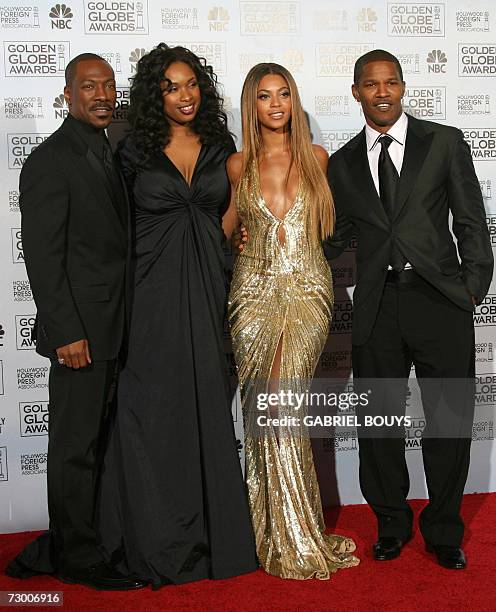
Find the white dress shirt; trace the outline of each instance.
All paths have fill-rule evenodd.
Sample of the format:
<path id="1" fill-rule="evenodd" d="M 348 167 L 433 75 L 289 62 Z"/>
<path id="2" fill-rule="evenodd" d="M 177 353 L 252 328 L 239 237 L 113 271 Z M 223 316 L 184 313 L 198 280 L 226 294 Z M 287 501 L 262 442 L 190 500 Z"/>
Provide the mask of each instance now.
<path id="1" fill-rule="evenodd" d="M 394 125 L 389 129 L 387 133 L 393 140 L 388 149 L 389 154 L 400 177 L 404 155 L 404 149 L 408 124 L 408 116 L 403 112 Z M 383 134 L 366 124 L 366 140 L 369 165 L 372 176 L 378 195 L 380 195 L 379 190 L 378 161 L 381 149 L 381 145 L 378 141 Z"/>
<path id="2" fill-rule="evenodd" d="M 403 162 L 406 137 L 408 125 L 408 116 L 403 112 L 397 121 L 386 133 L 393 139 L 387 150 L 400 177 Z M 383 133 L 376 131 L 366 123 L 366 139 L 368 160 L 370 169 L 377 193 L 380 197 L 379 185 L 378 164 L 381 147 L 379 140 Z M 407 261 L 404 269 L 411 269 L 411 264 Z M 387 269 L 391 269 L 390 265 Z"/>

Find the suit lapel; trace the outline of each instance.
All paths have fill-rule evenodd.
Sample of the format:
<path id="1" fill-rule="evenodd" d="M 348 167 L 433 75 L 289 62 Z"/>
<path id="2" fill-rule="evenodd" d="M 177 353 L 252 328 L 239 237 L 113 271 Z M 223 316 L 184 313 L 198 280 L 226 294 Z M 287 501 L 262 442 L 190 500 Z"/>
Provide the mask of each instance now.
<path id="1" fill-rule="evenodd" d="M 394 213 L 394 218 L 397 217 L 406 203 L 420 173 L 426 157 L 430 148 L 433 134 L 424 132 L 419 121 L 409 116 L 404 155 L 399 184 L 397 201 Z"/>
<path id="2" fill-rule="evenodd" d="M 95 196 L 95 200 L 100 205 L 107 216 L 112 226 L 118 229 L 119 235 L 123 242 L 127 244 L 126 230 L 123 226 L 112 200 L 112 190 L 101 163 L 87 145 L 65 120 L 60 129 L 72 144 L 72 149 L 79 157 L 81 163 L 77 163 L 77 170 L 83 177 Z"/>
<path id="3" fill-rule="evenodd" d="M 110 216 L 113 222 L 117 221 L 122 228 L 122 221 L 115 207 L 119 205 L 119 201 L 114 203 L 115 196 L 111 185 L 101 162 L 89 148 L 86 154 L 86 160 L 90 166 L 97 180 L 96 188 L 96 193 L 102 193 L 101 187 L 103 187 L 107 196 L 104 200 L 104 209 Z M 94 179 L 92 183 L 96 183 Z M 103 198 L 100 195 L 100 200 Z"/>
<path id="4" fill-rule="evenodd" d="M 385 211 L 382 203 L 377 193 L 370 169 L 367 153 L 365 130 L 364 128 L 358 138 L 355 147 L 345 149 L 346 155 L 350 169 L 351 179 L 352 184 L 361 186 L 361 190 L 366 201 L 373 211 L 383 224 L 389 226 L 389 220 Z"/>

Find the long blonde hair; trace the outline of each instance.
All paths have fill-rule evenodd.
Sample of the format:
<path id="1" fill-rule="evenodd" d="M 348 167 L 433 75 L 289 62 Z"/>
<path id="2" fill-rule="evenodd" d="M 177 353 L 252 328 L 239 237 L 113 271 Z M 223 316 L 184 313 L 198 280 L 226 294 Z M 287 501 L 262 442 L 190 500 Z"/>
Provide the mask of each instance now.
<path id="1" fill-rule="evenodd" d="M 275 63 L 259 63 L 250 69 L 244 82 L 241 97 L 242 134 L 243 142 L 243 158 L 241 176 L 250 178 L 252 166 L 259 167 L 260 155 L 263 148 L 263 143 L 257 111 L 257 92 L 260 79 L 269 74 L 279 75 L 286 80 L 290 93 L 292 107 L 289 134 L 289 139 L 291 158 L 290 168 L 294 164 L 298 173 L 299 179 L 306 189 L 311 202 L 310 215 L 311 229 L 322 239 L 331 234 L 334 226 L 334 205 L 332 196 L 326 176 L 318 162 L 313 151 L 309 126 L 301 102 L 296 84 L 290 72 L 284 67 Z M 238 186 L 238 191 L 241 185 L 241 180 Z"/>

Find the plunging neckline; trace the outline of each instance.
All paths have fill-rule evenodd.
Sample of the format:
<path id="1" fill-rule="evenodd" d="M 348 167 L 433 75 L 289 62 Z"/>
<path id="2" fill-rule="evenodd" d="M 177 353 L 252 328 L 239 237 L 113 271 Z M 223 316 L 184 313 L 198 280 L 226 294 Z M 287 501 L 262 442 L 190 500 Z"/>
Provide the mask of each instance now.
<path id="1" fill-rule="evenodd" d="M 195 176 L 199 161 L 201 156 L 204 149 L 204 145 L 205 144 L 201 143 L 200 149 L 194 165 L 192 174 L 191 175 L 191 182 L 188 182 L 184 174 L 180 171 L 178 167 L 166 152 L 163 149 L 162 152 L 163 154 L 173 167 L 183 180 L 189 189 L 191 189 Z"/>
<path id="2" fill-rule="evenodd" d="M 298 183 L 298 187 L 294 198 L 290 206 L 286 211 L 283 217 L 281 218 L 274 213 L 269 207 L 266 200 L 261 188 L 259 172 L 256 167 L 255 173 L 257 188 L 259 195 L 263 203 L 263 208 L 275 219 L 280 223 L 284 223 L 285 220 L 295 207 L 296 203 L 301 193 L 302 182 L 299 176 Z"/>

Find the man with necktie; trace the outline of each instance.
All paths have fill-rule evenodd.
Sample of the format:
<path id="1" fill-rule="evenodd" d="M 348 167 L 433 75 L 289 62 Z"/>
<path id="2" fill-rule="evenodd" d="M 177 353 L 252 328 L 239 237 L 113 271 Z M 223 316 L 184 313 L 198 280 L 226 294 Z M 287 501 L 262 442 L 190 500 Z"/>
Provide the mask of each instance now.
<path id="1" fill-rule="evenodd" d="M 334 236 L 323 244 L 329 259 L 340 254 L 354 235 L 357 239 L 357 281 L 354 294 L 353 347 L 353 370 L 355 379 L 365 380 L 372 390 L 366 414 L 404 416 L 406 384 L 413 363 L 421 389 L 423 408 L 427 425 L 421 445 L 430 502 L 420 515 L 420 529 L 429 552 L 434 552 L 439 564 L 450 569 L 463 569 L 467 564 L 461 545 L 464 529 L 459 510 L 469 467 L 475 362 L 473 308 L 484 299 L 492 279 L 493 259 L 481 193 L 468 146 L 459 129 L 413 118 L 402 111 L 402 99 L 406 88 L 398 59 L 384 50 L 373 50 L 356 60 L 352 94 L 361 105 L 366 121 L 365 129 L 329 158 L 328 175 L 335 201 L 337 219 Z M 405 456 L 404 428 L 374 433 L 359 429 L 360 484 L 365 498 L 372 508 L 378 521 L 378 539 L 372 550 L 377 561 L 396 558 L 412 533 L 413 515 L 407 500 L 409 479 Z M 456 243 L 449 228 L 449 212 Z"/>
<path id="2" fill-rule="evenodd" d="M 116 381 L 118 357 L 125 338 L 128 265 L 128 204 L 124 186 L 114 162 L 105 131 L 111 121 L 116 99 L 116 86 L 113 70 L 107 62 L 95 54 L 87 53 L 75 57 L 66 67 L 64 95 L 70 111 L 62 126 L 28 157 L 20 175 L 20 202 L 23 244 L 26 267 L 37 309 L 36 351 L 51 360 L 49 383 L 50 412 L 47 469 L 48 504 L 50 524 L 49 531 L 27 546 L 5 570 L 9 576 L 23 578 L 45 573 L 54 574 L 66 582 L 83 584 L 99 589 L 133 589 L 144 585 L 121 574 L 105 563 L 99 550 L 94 517 L 108 408 Z"/>

